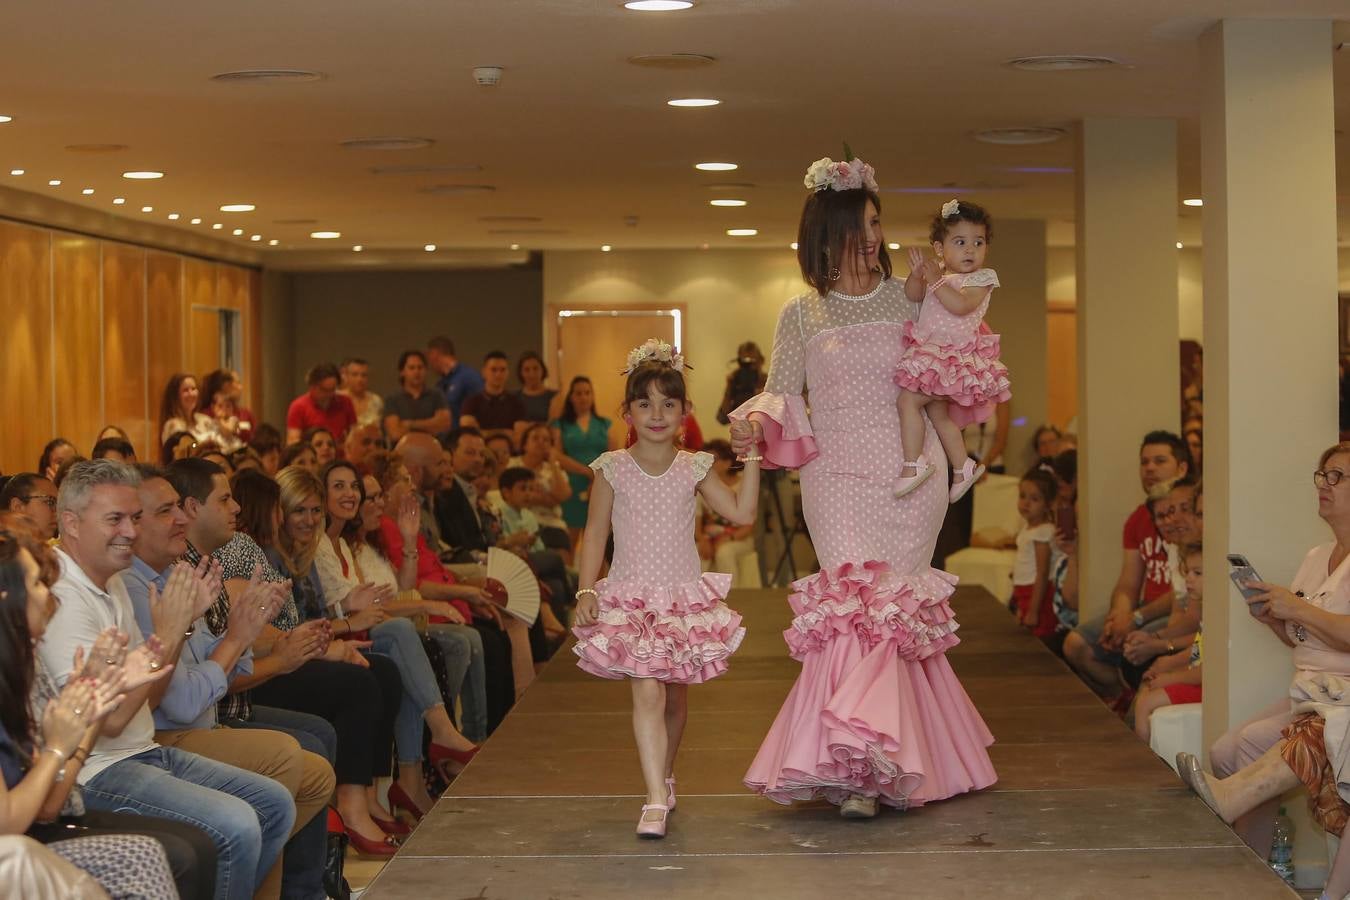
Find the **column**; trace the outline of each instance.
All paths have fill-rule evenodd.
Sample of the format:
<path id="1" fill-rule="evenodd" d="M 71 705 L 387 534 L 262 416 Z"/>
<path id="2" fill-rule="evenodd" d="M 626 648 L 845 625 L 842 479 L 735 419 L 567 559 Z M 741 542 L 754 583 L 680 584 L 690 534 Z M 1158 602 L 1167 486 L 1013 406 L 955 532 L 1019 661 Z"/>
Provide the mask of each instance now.
<path id="1" fill-rule="evenodd" d="M 1011 424 L 1004 460 L 1007 473 L 1021 475 L 1034 461 L 1030 447 L 1031 434 L 1047 419 L 1047 308 L 1046 226 L 1043 220 L 1001 220 L 994 209 L 994 231 L 987 263 L 998 272 L 1001 286 L 994 294 L 987 317 L 990 327 L 1001 336 L 1001 359 L 1008 367 L 1012 383 Z M 1063 373 L 1048 373 L 1053 378 Z"/>
<path id="2" fill-rule="evenodd" d="M 1176 123 L 1169 119 L 1087 119 L 1082 124 L 1077 171 L 1078 205 L 1076 224 L 1077 274 L 1079 493 L 1081 579 L 1080 618 L 1085 621 L 1105 613 L 1119 572 L 1122 525 L 1143 498 L 1137 477 L 1139 444 L 1151 429 L 1179 429 L 1178 309 Z"/>

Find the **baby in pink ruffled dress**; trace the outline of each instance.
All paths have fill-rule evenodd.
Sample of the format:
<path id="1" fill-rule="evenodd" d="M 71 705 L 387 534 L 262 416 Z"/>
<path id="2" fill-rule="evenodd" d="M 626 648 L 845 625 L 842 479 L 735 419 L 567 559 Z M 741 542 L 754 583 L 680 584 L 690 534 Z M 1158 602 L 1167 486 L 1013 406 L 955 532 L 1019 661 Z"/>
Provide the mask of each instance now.
<path id="1" fill-rule="evenodd" d="M 1011 398 L 1008 370 L 999 359 L 999 339 L 983 321 L 994 288 L 1000 287 L 996 273 L 983 265 L 992 228 L 989 215 L 981 206 L 951 199 L 933 220 L 930 237 L 937 259 L 927 258 L 916 247 L 909 250 L 911 270 L 904 287 L 909 301 L 923 304 L 917 321 L 904 325 L 904 351 L 893 379 L 901 389 L 897 404 L 901 428 L 903 468 L 893 491 L 900 498 L 922 485 L 936 469 L 920 462 L 926 436 L 923 415 L 925 408 L 954 473 L 948 499 L 954 504 L 976 483 L 986 469 L 968 455 L 961 432 L 965 425 L 983 422 L 991 416 L 996 405 Z"/>
<path id="2" fill-rule="evenodd" d="M 731 574 L 702 572 L 693 534 L 698 494 L 711 510 L 736 525 L 755 522 L 761 455 L 746 456 L 742 482 L 735 493 L 717 477 L 707 478 L 715 457 L 676 449 L 675 440 L 687 408 L 683 358 L 670 346 L 652 339 L 629 354 L 624 405 L 625 419 L 637 436 L 632 448 L 604 453 L 590 464 L 596 473 L 590 493 L 588 517 L 580 552 L 574 647 L 581 668 L 602 678 L 631 680 L 634 730 L 647 793 L 636 833 L 645 838 L 665 837 L 667 813 L 676 805 L 673 767 L 687 712 L 686 688 L 722 674 L 744 635 L 740 616 L 723 602 L 732 580 Z M 597 580 L 612 522 L 615 542 L 613 562 L 607 578 Z M 749 422 L 733 423 L 734 434 L 748 439 Z"/>

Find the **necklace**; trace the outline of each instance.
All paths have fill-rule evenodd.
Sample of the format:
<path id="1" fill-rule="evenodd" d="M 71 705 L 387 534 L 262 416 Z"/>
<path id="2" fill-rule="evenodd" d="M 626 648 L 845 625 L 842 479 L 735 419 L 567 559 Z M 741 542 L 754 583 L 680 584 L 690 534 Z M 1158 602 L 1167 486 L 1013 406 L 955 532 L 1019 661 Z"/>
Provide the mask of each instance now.
<path id="1" fill-rule="evenodd" d="M 872 290 L 864 294 L 858 295 L 847 294 L 833 289 L 830 291 L 830 295 L 846 300 L 855 301 L 862 301 L 870 299 L 876 296 L 881 290 L 886 283 L 886 279 L 882 278 Z"/>

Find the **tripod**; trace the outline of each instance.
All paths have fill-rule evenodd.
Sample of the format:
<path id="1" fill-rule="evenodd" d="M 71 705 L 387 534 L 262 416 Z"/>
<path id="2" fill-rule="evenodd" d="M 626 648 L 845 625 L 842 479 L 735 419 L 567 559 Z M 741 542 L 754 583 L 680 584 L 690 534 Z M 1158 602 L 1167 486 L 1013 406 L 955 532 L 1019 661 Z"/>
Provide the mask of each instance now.
<path id="1" fill-rule="evenodd" d="M 796 577 L 796 568 L 792 545 L 795 538 L 800 535 L 809 539 L 810 535 L 803 516 L 794 510 L 794 519 L 790 524 L 781 496 L 782 482 L 787 480 L 782 469 L 763 470 L 762 490 L 769 491 L 773 513 L 766 523 L 766 533 L 776 524 L 783 541 L 783 548 L 777 561 L 771 570 L 767 568 L 765 555 L 761 554 L 761 580 L 766 585 L 788 586 Z"/>

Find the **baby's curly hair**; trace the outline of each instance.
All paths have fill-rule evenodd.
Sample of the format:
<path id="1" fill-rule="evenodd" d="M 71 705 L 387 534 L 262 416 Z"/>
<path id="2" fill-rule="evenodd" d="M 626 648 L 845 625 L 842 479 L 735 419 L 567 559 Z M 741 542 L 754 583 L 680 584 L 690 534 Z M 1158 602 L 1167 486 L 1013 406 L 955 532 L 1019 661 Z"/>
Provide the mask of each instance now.
<path id="1" fill-rule="evenodd" d="M 986 242 L 992 241 L 993 230 L 992 219 L 987 210 L 976 204 L 965 201 L 958 201 L 958 210 L 954 215 L 944 218 L 940 212 L 933 218 L 930 228 L 930 240 L 935 243 L 942 243 L 948 235 L 948 230 L 958 222 L 963 221 L 984 226 Z"/>

